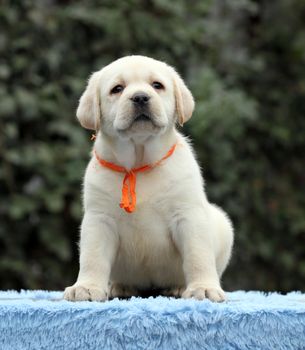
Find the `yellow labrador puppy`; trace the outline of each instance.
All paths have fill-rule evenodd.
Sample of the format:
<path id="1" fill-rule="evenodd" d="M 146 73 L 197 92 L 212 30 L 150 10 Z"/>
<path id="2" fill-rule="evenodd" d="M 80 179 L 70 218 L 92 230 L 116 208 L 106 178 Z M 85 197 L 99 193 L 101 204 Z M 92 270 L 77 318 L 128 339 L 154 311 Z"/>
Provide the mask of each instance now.
<path id="1" fill-rule="evenodd" d="M 224 301 L 225 295 L 220 284 L 220 278 L 230 259 L 233 241 L 233 231 L 231 223 L 226 214 L 219 208 L 208 202 L 204 189 L 204 183 L 192 149 L 187 139 L 176 130 L 175 123 L 183 124 L 191 117 L 194 107 L 194 101 L 191 93 L 174 69 L 162 62 L 143 56 L 129 56 L 117 60 L 91 76 L 88 85 L 79 102 L 77 117 L 83 127 L 97 131 L 92 157 L 87 168 L 84 180 L 84 216 L 81 227 L 80 250 L 80 268 L 77 282 L 65 290 L 64 299 L 74 301 L 93 300 L 104 301 L 110 297 L 135 295 L 139 292 L 156 288 L 163 290 L 165 294 L 200 299 L 208 298 L 213 301 Z"/>

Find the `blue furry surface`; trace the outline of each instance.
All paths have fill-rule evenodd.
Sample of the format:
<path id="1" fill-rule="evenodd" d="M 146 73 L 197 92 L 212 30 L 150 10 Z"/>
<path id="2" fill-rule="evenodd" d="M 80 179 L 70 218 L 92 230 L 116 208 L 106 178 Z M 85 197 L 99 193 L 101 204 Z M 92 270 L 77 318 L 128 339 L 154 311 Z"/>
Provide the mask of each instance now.
<path id="1" fill-rule="evenodd" d="M 293 292 L 284 296 L 274 293 L 268 295 L 258 292 L 240 292 L 227 293 L 228 301 L 220 304 L 213 303 L 207 300 L 201 301 L 176 299 L 161 297 L 144 299 L 135 297 L 130 300 L 114 300 L 102 303 L 94 302 L 69 302 L 62 300 L 62 292 L 31 291 L 9 292 L 0 292 L 0 350 L 46 349 L 50 350 L 65 349 L 153 349 L 222 349 L 305 349 L 305 294 Z"/>

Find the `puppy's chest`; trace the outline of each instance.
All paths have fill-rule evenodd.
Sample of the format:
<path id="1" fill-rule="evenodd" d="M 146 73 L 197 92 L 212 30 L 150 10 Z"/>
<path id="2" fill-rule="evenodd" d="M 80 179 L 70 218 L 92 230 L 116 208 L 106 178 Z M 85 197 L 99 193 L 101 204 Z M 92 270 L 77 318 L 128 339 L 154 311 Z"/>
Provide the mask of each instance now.
<path id="1" fill-rule="evenodd" d="M 123 256 L 128 257 L 129 261 L 147 263 L 155 261 L 161 254 L 168 255 L 173 248 L 173 244 L 168 222 L 164 216 L 153 208 L 151 206 L 143 204 L 134 213 L 128 214 L 122 213 L 118 221 L 118 231 L 120 239 L 120 254 Z"/>
<path id="2" fill-rule="evenodd" d="M 127 213 L 121 209 L 118 222 L 118 228 L 121 244 L 121 253 L 131 257 L 132 260 L 143 262 L 154 261 L 162 254 L 168 255 L 172 249 L 172 240 L 169 225 L 169 215 L 168 211 L 169 207 L 168 202 L 170 196 L 169 192 L 171 187 L 168 179 L 164 178 L 157 172 L 144 173 L 137 176 L 136 189 L 136 210 L 132 213 Z"/>
<path id="3" fill-rule="evenodd" d="M 136 210 L 142 206 L 151 206 L 162 210 L 161 206 L 166 204 L 160 204 L 165 202 L 174 195 L 175 179 L 168 175 L 166 171 L 161 171 L 164 169 L 154 169 L 141 173 L 136 173 L 134 176 L 134 182 L 133 189 L 129 178 L 127 178 L 125 182 L 125 186 L 129 187 L 129 190 L 134 189 L 136 196 Z M 122 195 L 122 191 L 124 184 L 124 180 L 125 174 L 119 173 L 115 173 L 108 171 L 106 171 L 101 173 L 101 181 L 96 181 L 97 186 L 104 195 L 101 196 L 101 201 L 108 200 L 108 205 L 113 206 L 117 208 Z"/>
<path id="4" fill-rule="evenodd" d="M 166 173 L 157 169 L 151 171 L 146 173 L 141 173 L 137 175 L 136 189 L 137 201 L 138 205 L 140 206 L 144 204 L 149 205 L 159 205 L 159 201 L 166 201 L 167 198 L 169 198 L 169 195 L 173 195 L 174 179 L 169 178 Z"/>

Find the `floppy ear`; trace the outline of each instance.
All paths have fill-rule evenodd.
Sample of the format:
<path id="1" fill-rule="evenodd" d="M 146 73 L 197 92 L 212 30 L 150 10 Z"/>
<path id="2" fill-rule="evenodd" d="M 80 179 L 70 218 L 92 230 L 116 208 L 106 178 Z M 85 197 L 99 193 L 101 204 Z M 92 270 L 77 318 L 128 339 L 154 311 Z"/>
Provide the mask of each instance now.
<path id="1" fill-rule="evenodd" d="M 191 118 L 194 109 L 195 103 L 192 94 L 185 84 L 184 82 L 179 75 L 175 72 L 174 73 L 174 89 L 176 108 L 177 113 L 178 117 L 178 123 L 182 126 L 187 121 Z"/>
<path id="2" fill-rule="evenodd" d="M 99 72 L 97 72 L 92 74 L 90 78 L 86 89 L 82 96 L 81 96 L 77 110 L 76 115 L 80 123 L 84 128 L 94 130 L 98 130 L 100 126 L 101 109 L 100 104 L 100 91 L 99 87 L 100 77 Z"/>

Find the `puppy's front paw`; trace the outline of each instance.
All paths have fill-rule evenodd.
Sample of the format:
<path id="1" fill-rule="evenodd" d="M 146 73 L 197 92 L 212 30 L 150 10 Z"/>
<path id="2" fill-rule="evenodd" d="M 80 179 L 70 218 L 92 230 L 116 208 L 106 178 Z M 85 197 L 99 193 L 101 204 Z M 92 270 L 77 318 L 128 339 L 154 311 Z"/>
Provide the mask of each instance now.
<path id="1" fill-rule="evenodd" d="M 101 288 L 96 285 L 92 284 L 84 285 L 76 284 L 74 285 L 66 288 L 64 292 L 64 299 L 70 301 L 103 301 L 108 300 L 108 295 L 107 290 Z"/>
<path id="2" fill-rule="evenodd" d="M 225 299 L 225 294 L 223 290 L 220 287 L 216 286 L 207 286 L 203 284 L 193 284 L 195 285 L 190 284 L 183 293 L 182 296 L 184 298 L 194 298 L 198 300 L 202 300 L 206 298 L 207 298 L 212 301 L 217 302 L 223 302 Z"/>

